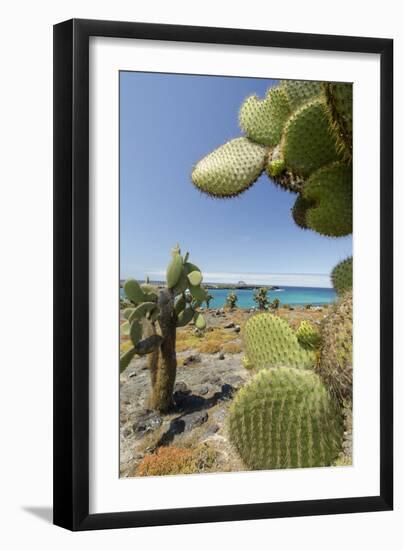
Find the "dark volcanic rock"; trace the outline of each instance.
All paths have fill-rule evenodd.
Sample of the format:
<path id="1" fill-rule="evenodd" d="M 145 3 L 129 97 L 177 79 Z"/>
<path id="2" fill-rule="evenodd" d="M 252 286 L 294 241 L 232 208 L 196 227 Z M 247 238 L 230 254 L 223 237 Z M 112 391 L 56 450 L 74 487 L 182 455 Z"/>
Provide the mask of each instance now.
<path id="1" fill-rule="evenodd" d="M 149 410 L 141 411 L 135 416 L 133 426 L 132 424 L 133 431 L 139 435 L 145 435 L 150 432 L 151 432 L 160 427 L 163 421 L 161 417 L 157 412 Z"/>

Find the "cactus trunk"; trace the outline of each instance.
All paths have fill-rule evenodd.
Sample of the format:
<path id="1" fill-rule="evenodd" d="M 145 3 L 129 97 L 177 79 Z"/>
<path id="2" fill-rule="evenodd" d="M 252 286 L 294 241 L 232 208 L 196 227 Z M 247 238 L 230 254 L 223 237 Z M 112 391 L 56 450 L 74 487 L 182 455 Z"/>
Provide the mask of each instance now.
<path id="1" fill-rule="evenodd" d="M 176 344 L 176 315 L 174 311 L 174 302 L 172 290 L 164 289 L 160 294 L 159 300 L 160 312 L 160 326 L 163 339 L 159 351 L 154 352 L 150 358 L 149 363 L 151 382 L 150 408 L 166 413 L 172 405 L 172 398 L 176 375 L 176 369 L 177 365 L 175 348 Z"/>

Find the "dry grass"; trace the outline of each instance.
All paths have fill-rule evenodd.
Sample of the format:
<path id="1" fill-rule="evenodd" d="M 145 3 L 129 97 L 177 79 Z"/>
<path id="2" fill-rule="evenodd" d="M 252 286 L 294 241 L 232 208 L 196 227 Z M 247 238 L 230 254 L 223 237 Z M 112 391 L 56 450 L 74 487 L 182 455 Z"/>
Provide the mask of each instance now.
<path id="1" fill-rule="evenodd" d="M 211 331 L 207 331 L 203 336 L 198 336 L 188 328 L 178 331 L 177 334 L 176 348 L 177 352 L 192 350 L 202 353 L 214 354 L 220 352 L 225 344 L 234 339 L 234 334 L 220 327 L 214 327 Z"/>
<path id="2" fill-rule="evenodd" d="M 140 476 L 153 476 L 187 474 L 206 472 L 211 471 L 215 464 L 217 455 L 215 451 L 205 445 L 200 445 L 194 449 L 190 449 L 172 446 L 158 448 L 156 453 L 145 456 L 136 469 L 135 475 Z"/>
<path id="3" fill-rule="evenodd" d="M 224 353 L 225 352 L 231 354 L 241 353 L 242 351 L 242 347 L 240 343 L 233 341 L 234 342 L 229 342 L 223 345 L 222 349 Z"/>

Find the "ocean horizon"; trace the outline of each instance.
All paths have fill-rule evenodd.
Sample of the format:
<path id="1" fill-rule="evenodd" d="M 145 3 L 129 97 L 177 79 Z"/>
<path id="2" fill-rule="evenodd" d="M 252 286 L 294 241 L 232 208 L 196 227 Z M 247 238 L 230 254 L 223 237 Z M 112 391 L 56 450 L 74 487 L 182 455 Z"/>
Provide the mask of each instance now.
<path id="1" fill-rule="evenodd" d="M 335 290 L 333 288 L 319 287 L 280 286 L 275 290 L 269 290 L 268 295 L 271 301 L 277 298 L 280 300 L 280 305 L 301 306 L 311 305 L 314 306 L 321 306 L 333 303 L 337 297 Z M 229 292 L 234 291 L 238 298 L 237 307 L 245 309 L 256 307 L 256 303 L 253 300 L 254 290 L 246 289 L 229 289 L 221 288 L 219 289 L 208 289 L 208 291 L 213 297 L 210 303 L 210 308 L 219 308 L 224 306 Z M 120 296 L 124 298 L 124 290 L 120 287 Z"/>

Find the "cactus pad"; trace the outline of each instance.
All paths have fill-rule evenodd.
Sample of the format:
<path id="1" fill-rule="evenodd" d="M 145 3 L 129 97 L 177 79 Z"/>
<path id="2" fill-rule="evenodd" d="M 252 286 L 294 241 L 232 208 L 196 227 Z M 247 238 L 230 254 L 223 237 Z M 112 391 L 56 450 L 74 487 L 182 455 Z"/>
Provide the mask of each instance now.
<path id="1" fill-rule="evenodd" d="M 352 385 L 353 379 L 352 357 L 353 335 L 353 304 L 351 291 L 346 291 L 341 300 L 334 306 L 333 311 L 329 314 L 324 323 L 322 329 L 322 344 L 319 364 L 317 365 L 318 373 L 322 378 L 327 386 L 331 391 L 340 401 L 352 399 Z"/>
<path id="2" fill-rule="evenodd" d="M 297 338 L 301 346 L 305 349 L 310 350 L 314 350 L 318 349 L 321 341 L 320 335 L 318 331 L 309 321 L 303 320 L 300 325 L 296 333 Z"/>
<path id="3" fill-rule="evenodd" d="M 331 129 L 325 106 L 322 101 L 318 100 L 303 106 L 292 115 L 286 125 L 283 138 L 283 155 L 288 169 L 302 176 L 308 176 L 317 169 L 334 161 L 338 160 L 338 156 L 335 137 Z"/>
<path id="4" fill-rule="evenodd" d="M 294 111 L 305 103 L 314 99 L 322 94 L 321 82 L 309 81 L 287 80 L 282 80 L 280 88 L 286 93 L 292 111 Z"/>
<path id="5" fill-rule="evenodd" d="M 343 433 L 343 424 L 340 411 L 317 374 L 309 370 L 283 367 L 261 371 L 250 382 L 239 391 L 230 409 L 229 424 L 230 439 L 245 463 L 251 469 L 277 469 L 330 466 L 337 456 L 341 449 Z"/>
<path id="6" fill-rule="evenodd" d="M 245 133 L 247 137 L 253 141 L 267 146 L 272 147 L 279 143 L 284 126 L 291 112 L 287 96 L 285 92 L 279 87 L 269 89 L 265 98 L 261 100 L 256 96 L 251 96 L 247 98 L 241 107 L 239 116 L 239 120 L 241 128 Z"/>
<path id="7" fill-rule="evenodd" d="M 345 291 L 352 289 L 353 281 L 353 261 L 351 256 L 336 265 L 331 274 L 331 278 L 333 286 L 337 293 L 340 297 Z"/>
<path id="8" fill-rule="evenodd" d="M 293 219 L 298 226 L 303 229 L 309 229 L 306 221 L 306 216 L 308 209 L 314 205 L 314 202 L 305 198 L 301 194 L 297 198 L 291 211 Z"/>
<path id="9" fill-rule="evenodd" d="M 294 332 L 285 320 L 268 313 L 263 313 L 252 316 L 246 323 L 243 330 L 243 336 L 245 344 L 247 358 L 251 366 L 258 370 L 266 368 L 281 366 L 290 366 L 298 368 L 308 368 L 312 367 L 315 360 L 315 353 L 306 350 L 300 345 Z"/>
<path id="10" fill-rule="evenodd" d="M 313 202 L 313 206 L 306 211 L 306 223 L 308 227 L 323 235 L 336 237 L 348 235 L 352 232 L 352 171 L 350 167 L 340 162 L 337 162 L 318 170 L 309 178 L 304 187 L 303 194 L 304 198 Z"/>
<path id="11" fill-rule="evenodd" d="M 346 160 L 351 162 L 352 158 L 352 143 L 353 121 L 353 89 L 352 84 L 344 83 L 324 83 L 324 89 L 328 111 L 332 126 L 335 134 L 338 147 Z"/>
<path id="12" fill-rule="evenodd" d="M 264 168 L 266 157 L 266 149 L 262 146 L 252 142 L 246 138 L 237 138 L 223 145 L 209 154 L 197 163 L 192 172 L 192 180 L 195 186 L 204 192 L 212 196 L 219 197 L 229 197 L 238 195 L 249 188 L 256 180 L 262 172 Z"/>

